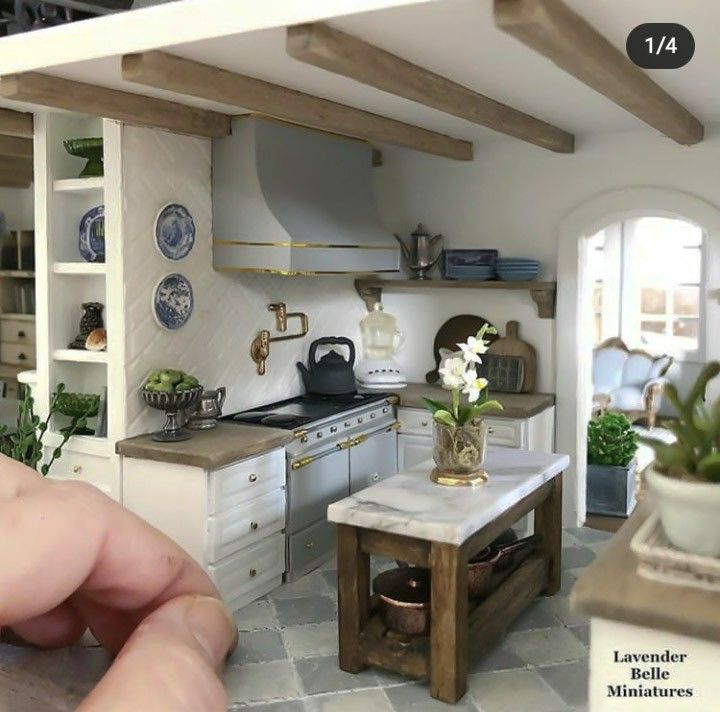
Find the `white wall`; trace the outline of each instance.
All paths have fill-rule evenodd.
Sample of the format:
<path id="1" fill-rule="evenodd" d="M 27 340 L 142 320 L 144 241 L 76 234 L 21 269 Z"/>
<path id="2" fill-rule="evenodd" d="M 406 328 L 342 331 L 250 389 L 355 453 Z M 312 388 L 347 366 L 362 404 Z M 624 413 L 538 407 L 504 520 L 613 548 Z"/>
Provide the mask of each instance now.
<path id="1" fill-rule="evenodd" d="M 357 336 L 357 323 L 365 312 L 349 278 L 289 278 L 260 275 L 223 275 L 212 270 L 211 240 L 210 141 L 128 126 L 123 128 L 122 151 L 123 177 L 125 201 L 123 211 L 126 314 L 127 412 L 128 436 L 160 427 L 164 416 L 142 404 L 137 393 L 149 369 L 174 366 L 195 374 L 206 387 L 227 386 L 228 396 L 224 411 L 230 412 L 295 395 L 302 390 L 295 361 L 306 359 L 310 340 L 327 335 Z M 193 215 L 197 230 L 196 245 L 186 259 L 175 263 L 163 258 L 154 246 L 153 231 L 157 212 L 170 201 L 185 204 Z M 162 329 L 152 317 L 151 300 L 155 285 L 162 276 L 178 271 L 189 278 L 194 288 L 195 309 L 187 325 L 174 333 Z M 303 339 L 271 344 L 266 376 L 259 376 L 249 354 L 251 342 L 261 328 L 274 330 L 275 318 L 266 305 L 283 300 L 291 311 L 303 311 L 309 315 L 310 333 Z M 297 321 L 289 320 L 288 334 L 297 329 Z"/>
<path id="2" fill-rule="evenodd" d="M 543 260 L 541 279 L 555 279 L 559 224 L 575 207 L 601 193 L 626 188 L 649 187 L 674 188 L 720 206 L 720 129 L 710 126 L 702 143 L 692 147 L 682 147 L 650 130 L 578 137 L 576 154 L 559 155 L 516 141 L 502 140 L 478 146 L 474 162 L 463 163 L 392 148 L 384 149 L 385 165 L 374 172 L 377 197 L 386 226 L 407 235 L 421 219 L 431 231 L 445 234 L 447 247 L 497 247 L 504 256 L 532 256 Z M 534 305 L 525 292 L 488 293 L 476 291 L 432 291 L 409 295 L 388 294 L 385 304 L 400 320 L 400 328 L 410 333 L 410 346 L 401 358 L 413 378 L 419 378 L 430 367 L 433 330 L 446 317 L 467 312 L 480 314 L 500 327 L 511 317 L 521 321 L 521 334 L 538 349 L 540 391 L 555 391 L 554 330 L 563 326 L 553 320 L 539 320 Z M 709 259 L 720 260 L 720 253 L 710 250 Z M 684 384 L 690 374 L 679 373 L 678 377 Z M 709 290 L 717 290 L 720 285 L 709 284 Z"/>
<path id="3" fill-rule="evenodd" d="M 26 188 L 4 188 L 0 187 L 0 212 L 4 213 L 8 229 L 33 229 L 34 221 L 33 194 L 34 196 L 33 186 Z"/>

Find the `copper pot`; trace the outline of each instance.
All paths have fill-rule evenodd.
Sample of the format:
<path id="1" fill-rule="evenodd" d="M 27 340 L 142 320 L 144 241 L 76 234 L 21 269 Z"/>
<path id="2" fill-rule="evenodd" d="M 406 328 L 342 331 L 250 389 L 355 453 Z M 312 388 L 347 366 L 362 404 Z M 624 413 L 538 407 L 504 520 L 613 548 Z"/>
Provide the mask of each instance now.
<path id="1" fill-rule="evenodd" d="M 373 581 L 373 589 L 378 596 L 380 603 L 380 609 L 383 620 L 388 627 L 396 632 L 411 635 L 427 634 L 430 629 L 430 573 L 428 569 L 413 567 L 403 567 L 386 571 L 378 575 Z"/>
<path id="2" fill-rule="evenodd" d="M 510 543 L 500 544 L 493 543 L 471 558 L 468 564 L 468 584 L 470 598 L 480 598 L 491 592 L 503 572 L 507 572 L 518 564 L 522 558 L 526 558 L 541 542 L 542 537 L 536 534 Z"/>

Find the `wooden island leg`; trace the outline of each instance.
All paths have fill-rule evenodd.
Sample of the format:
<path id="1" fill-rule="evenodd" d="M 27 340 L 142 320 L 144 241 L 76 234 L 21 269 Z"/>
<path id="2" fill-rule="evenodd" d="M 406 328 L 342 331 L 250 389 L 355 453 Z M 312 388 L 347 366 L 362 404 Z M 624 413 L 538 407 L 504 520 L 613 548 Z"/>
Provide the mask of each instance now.
<path id="1" fill-rule="evenodd" d="M 338 594 L 339 664 L 342 669 L 348 672 L 358 673 L 367 667 L 362 660 L 360 654 L 360 636 L 369 614 L 369 580 L 370 574 L 369 555 L 361 550 L 358 529 L 352 526 L 339 524 L 337 530 Z"/>
<path id="2" fill-rule="evenodd" d="M 433 697 L 448 703 L 455 703 L 465 694 L 467 687 L 468 629 L 468 588 L 467 563 L 456 546 L 433 542 L 431 549 L 430 559 L 431 571 L 431 588 L 430 693 Z"/>
<path id="3" fill-rule="evenodd" d="M 559 591 L 561 584 L 562 522 L 562 472 L 552 479 L 552 488 L 548 498 L 541 503 L 535 510 L 535 521 L 534 532 L 543 535 L 542 551 L 548 559 L 548 582 L 543 594 L 548 595 L 553 595 Z"/>

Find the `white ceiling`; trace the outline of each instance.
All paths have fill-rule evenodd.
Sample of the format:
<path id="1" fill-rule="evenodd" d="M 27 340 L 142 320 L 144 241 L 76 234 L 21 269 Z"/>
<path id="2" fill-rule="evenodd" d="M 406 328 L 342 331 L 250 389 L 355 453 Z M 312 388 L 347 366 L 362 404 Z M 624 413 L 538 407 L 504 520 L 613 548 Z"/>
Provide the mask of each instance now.
<path id="1" fill-rule="evenodd" d="M 494 27 L 492 16 L 492 0 L 444 0 L 333 18 L 330 24 L 503 102 L 577 134 L 579 138 L 588 133 L 645 127 L 643 123 Z M 291 59 L 285 52 L 285 30 L 275 28 L 163 47 L 168 52 L 246 74 L 480 143 L 498 137 L 497 133 Z M 720 23 L 720 3 L 713 0 L 566 0 L 567 4 L 592 23 L 617 47 L 624 50 L 626 34 L 639 23 L 656 21 L 679 22 L 689 27 L 696 40 L 696 55 L 684 69 L 650 71 L 653 78 L 706 124 L 720 123 L 720 94 L 716 84 L 717 68 L 720 64 L 720 44 L 715 37 Z M 61 76 L 237 113 L 244 107 L 226 107 L 121 82 L 118 56 L 50 67 L 42 71 Z"/>

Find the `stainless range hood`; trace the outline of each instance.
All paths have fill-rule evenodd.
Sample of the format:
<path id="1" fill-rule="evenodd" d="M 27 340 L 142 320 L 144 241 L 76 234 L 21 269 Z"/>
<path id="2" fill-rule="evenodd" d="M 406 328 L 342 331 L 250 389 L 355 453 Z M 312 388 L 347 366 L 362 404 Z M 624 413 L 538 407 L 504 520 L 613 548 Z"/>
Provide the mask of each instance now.
<path id="1" fill-rule="evenodd" d="M 400 250 L 391 233 L 382 227 L 374 200 L 371 182 L 371 147 L 364 142 L 259 117 L 244 117 L 233 121 L 232 135 L 213 141 L 213 234 L 214 268 L 219 271 L 288 274 L 328 274 L 399 272 Z"/>

